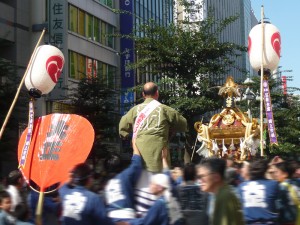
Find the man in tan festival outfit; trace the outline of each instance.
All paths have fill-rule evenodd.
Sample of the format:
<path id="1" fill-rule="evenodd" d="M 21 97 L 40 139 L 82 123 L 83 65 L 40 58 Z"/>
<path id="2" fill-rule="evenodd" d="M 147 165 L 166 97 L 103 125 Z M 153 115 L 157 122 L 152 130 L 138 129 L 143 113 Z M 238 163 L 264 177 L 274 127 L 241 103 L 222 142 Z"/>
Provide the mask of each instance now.
<path id="1" fill-rule="evenodd" d="M 187 132 L 187 124 L 186 119 L 175 110 L 163 104 L 161 104 L 157 101 L 159 96 L 158 86 L 154 82 L 149 82 L 144 85 L 143 92 L 143 96 L 146 100 L 141 104 L 137 105 L 130 110 L 127 114 L 122 117 L 119 126 L 119 130 L 120 136 L 124 138 L 128 137 L 131 132 L 133 132 L 133 136 L 136 137 L 136 144 L 141 153 L 143 160 L 144 160 L 146 169 L 151 172 L 162 172 L 162 165 L 161 152 L 163 148 L 168 146 L 170 131 L 175 132 Z M 147 113 L 143 114 L 143 108 L 149 107 L 149 103 L 156 103 L 158 104 L 155 104 L 146 111 L 150 112 L 147 116 Z M 135 124 L 137 118 L 138 118 L 137 123 L 139 124 Z M 144 116 L 138 116 L 142 114 Z"/>

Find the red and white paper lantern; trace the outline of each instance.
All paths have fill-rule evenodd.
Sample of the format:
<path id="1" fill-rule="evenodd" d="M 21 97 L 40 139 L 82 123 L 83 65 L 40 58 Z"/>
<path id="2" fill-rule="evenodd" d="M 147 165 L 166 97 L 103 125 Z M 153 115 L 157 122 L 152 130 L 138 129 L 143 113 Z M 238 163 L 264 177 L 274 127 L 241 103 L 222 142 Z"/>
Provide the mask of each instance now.
<path id="1" fill-rule="evenodd" d="M 264 56 L 262 61 L 262 24 L 257 25 L 252 28 L 249 34 L 248 41 L 248 52 L 250 60 L 251 67 L 258 72 L 261 68 L 261 64 L 263 63 L 263 68 L 268 69 L 272 71 L 276 69 L 278 66 L 280 58 L 281 46 L 281 39 L 279 30 L 273 25 L 269 23 L 264 23 Z"/>
<path id="2" fill-rule="evenodd" d="M 25 85 L 29 91 L 32 88 L 38 89 L 42 94 L 47 94 L 52 91 L 58 80 L 60 76 L 63 69 L 64 63 L 64 56 L 62 52 L 57 48 L 53 46 L 49 45 L 43 45 L 38 47 L 33 57 L 32 63 L 28 69 L 25 80 Z"/>

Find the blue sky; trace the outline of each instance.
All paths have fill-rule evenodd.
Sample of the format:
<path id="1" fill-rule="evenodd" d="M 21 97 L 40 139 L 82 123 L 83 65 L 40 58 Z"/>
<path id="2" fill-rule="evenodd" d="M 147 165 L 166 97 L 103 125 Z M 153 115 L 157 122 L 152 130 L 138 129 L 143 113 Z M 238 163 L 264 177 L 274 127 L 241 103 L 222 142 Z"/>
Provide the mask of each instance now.
<path id="1" fill-rule="evenodd" d="M 263 6 L 265 17 L 269 19 L 269 21 L 279 29 L 281 37 L 281 58 L 279 64 L 281 66 L 281 70 L 294 70 L 291 72 L 283 72 L 282 75 L 293 76 L 293 81 L 288 81 L 287 85 L 291 87 L 296 87 L 300 88 L 300 24 L 300 0 L 251 0 L 252 8 L 257 19 L 260 20 L 261 18 L 261 6 Z M 295 94 L 300 94 L 300 92 L 296 92 Z"/>

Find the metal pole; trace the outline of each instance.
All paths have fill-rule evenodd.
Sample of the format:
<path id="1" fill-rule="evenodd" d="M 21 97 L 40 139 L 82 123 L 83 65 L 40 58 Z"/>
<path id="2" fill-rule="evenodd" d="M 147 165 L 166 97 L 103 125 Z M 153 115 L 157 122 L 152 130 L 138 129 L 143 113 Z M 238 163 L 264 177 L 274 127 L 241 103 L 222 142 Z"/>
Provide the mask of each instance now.
<path id="1" fill-rule="evenodd" d="M 260 94 L 260 129 L 260 142 L 261 156 L 265 155 L 264 154 L 264 150 L 263 149 L 264 145 L 263 141 L 263 132 L 264 128 L 263 119 L 263 88 L 264 70 L 263 66 L 264 58 L 264 13 L 263 4 L 261 7 L 261 27 L 262 31 L 261 36 L 262 40 L 261 47 L 261 75 Z"/>

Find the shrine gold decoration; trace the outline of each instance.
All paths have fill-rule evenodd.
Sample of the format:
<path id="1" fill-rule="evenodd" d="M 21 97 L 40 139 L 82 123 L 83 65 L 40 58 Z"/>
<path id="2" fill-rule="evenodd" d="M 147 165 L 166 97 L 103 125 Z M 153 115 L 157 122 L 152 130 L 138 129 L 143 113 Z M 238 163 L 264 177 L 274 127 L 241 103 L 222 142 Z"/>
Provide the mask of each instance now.
<path id="1" fill-rule="evenodd" d="M 231 76 L 228 76 L 224 85 L 220 89 L 218 94 L 222 96 L 225 100 L 225 105 L 221 112 L 212 116 L 208 125 L 206 125 L 201 122 L 197 122 L 193 125 L 198 135 L 198 140 L 202 141 L 202 145 L 196 152 L 201 155 L 208 156 L 216 155 L 220 157 L 225 158 L 230 156 L 234 158 L 235 161 L 242 161 L 251 158 L 251 155 L 254 155 L 259 145 L 259 137 L 260 127 L 256 118 L 250 120 L 246 113 L 242 112 L 239 108 L 235 106 L 235 101 L 234 99 L 240 96 L 238 83 L 237 85 Z M 229 105 L 229 100 L 232 102 Z"/>

